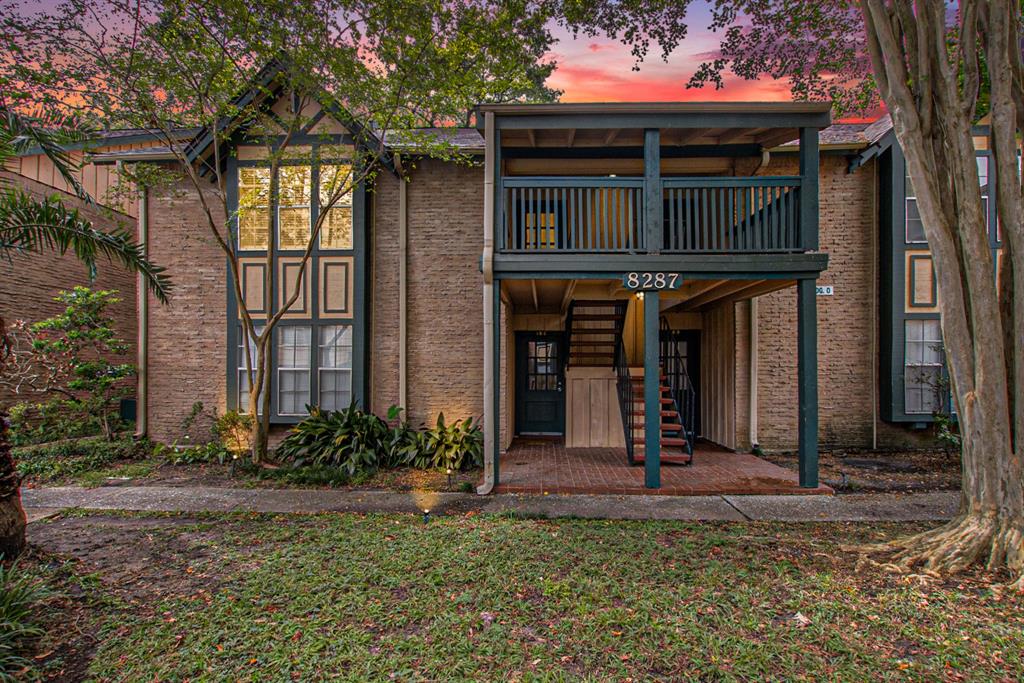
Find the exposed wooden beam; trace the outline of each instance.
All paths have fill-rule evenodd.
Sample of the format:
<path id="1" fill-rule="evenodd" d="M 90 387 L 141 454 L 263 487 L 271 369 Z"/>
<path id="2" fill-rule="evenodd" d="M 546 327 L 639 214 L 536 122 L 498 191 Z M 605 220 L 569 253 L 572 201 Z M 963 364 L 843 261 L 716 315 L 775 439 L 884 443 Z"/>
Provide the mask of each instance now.
<path id="1" fill-rule="evenodd" d="M 535 312 L 539 313 L 539 300 L 536 282 L 534 278 L 531 282 L 532 295 L 534 306 Z"/>
<path id="2" fill-rule="evenodd" d="M 561 303 L 560 310 L 563 314 L 567 310 L 570 303 L 576 287 L 576 280 L 568 280 L 566 284 Z"/>
<path id="3" fill-rule="evenodd" d="M 751 287 L 755 283 L 748 280 L 731 280 L 724 283 L 686 301 L 681 307 L 683 311 L 694 311 L 698 309 L 744 289 Z"/>
<path id="4" fill-rule="evenodd" d="M 772 148 L 797 139 L 799 134 L 797 130 L 789 129 L 781 130 L 770 130 L 758 136 L 755 140 L 755 142 L 765 148 Z"/>
<path id="5" fill-rule="evenodd" d="M 678 146 L 683 146 L 705 135 L 709 132 L 710 128 L 696 128 L 692 129 L 680 129 L 675 144 Z"/>
<path id="6" fill-rule="evenodd" d="M 766 280 L 757 283 L 716 301 L 715 304 L 727 304 L 749 299 L 776 291 L 794 286 L 796 281 L 794 280 Z"/>
<path id="7" fill-rule="evenodd" d="M 566 147 L 573 147 L 576 135 L 576 128 L 569 128 L 567 135 L 567 140 Z"/>
<path id="8" fill-rule="evenodd" d="M 724 131 L 725 132 L 718 136 L 718 144 L 728 144 L 746 135 L 755 135 L 763 131 L 765 129 L 756 129 L 735 128 Z"/>
<path id="9" fill-rule="evenodd" d="M 603 145 L 608 146 L 612 144 L 618 135 L 620 131 L 619 129 L 612 129 L 606 134 Z"/>
<path id="10" fill-rule="evenodd" d="M 531 128 L 526 130 L 528 140 L 530 147 L 536 147 L 536 137 L 535 130 Z"/>
<path id="11" fill-rule="evenodd" d="M 692 280 L 685 284 L 679 289 L 675 291 L 666 291 L 666 296 L 675 299 L 668 309 L 677 308 L 687 301 L 708 291 L 727 281 L 719 279 L 710 279 L 708 280 Z"/>

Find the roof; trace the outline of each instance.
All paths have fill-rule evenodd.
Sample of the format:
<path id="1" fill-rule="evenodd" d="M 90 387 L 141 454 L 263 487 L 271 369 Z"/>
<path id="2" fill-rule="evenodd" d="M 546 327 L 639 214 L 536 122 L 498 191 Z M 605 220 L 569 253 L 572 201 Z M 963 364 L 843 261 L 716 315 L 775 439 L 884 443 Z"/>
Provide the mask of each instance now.
<path id="1" fill-rule="evenodd" d="M 491 112 L 503 116 L 569 115 L 580 114 L 713 114 L 719 113 L 748 114 L 772 113 L 777 114 L 821 114 L 831 112 L 831 104 L 824 102 L 604 102 L 581 103 L 499 104 L 478 105 L 477 112 Z"/>
<path id="2" fill-rule="evenodd" d="M 893 128 L 890 116 L 886 115 L 874 121 L 836 123 L 819 131 L 819 146 L 823 149 L 842 149 L 859 150 L 878 143 Z M 779 149 L 798 148 L 798 140 L 794 139 L 779 146 Z"/>
<path id="3" fill-rule="evenodd" d="M 431 127 L 414 129 L 406 131 L 389 131 L 384 134 L 384 142 L 387 147 L 400 151 L 414 150 L 417 146 L 417 140 L 443 142 L 462 152 L 478 152 L 484 150 L 484 138 L 476 128 Z"/>
<path id="4" fill-rule="evenodd" d="M 64 145 L 63 148 L 70 151 L 75 150 L 100 148 L 115 145 L 161 141 L 165 139 L 165 132 L 161 130 L 138 128 L 126 128 L 90 132 L 87 138 L 81 141 Z M 191 127 L 181 127 L 170 130 L 176 140 L 188 139 L 193 137 L 202 129 Z M 18 154 L 23 157 L 41 154 L 43 150 L 33 146 Z"/>

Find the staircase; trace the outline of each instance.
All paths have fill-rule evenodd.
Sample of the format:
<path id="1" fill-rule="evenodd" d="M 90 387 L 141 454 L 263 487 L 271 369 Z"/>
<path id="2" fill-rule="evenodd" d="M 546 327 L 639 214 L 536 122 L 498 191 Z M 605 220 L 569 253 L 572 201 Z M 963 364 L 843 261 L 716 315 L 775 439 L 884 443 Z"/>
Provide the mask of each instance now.
<path id="1" fill-rule="evenodd" d="M 610 367 L 614 365 L 617 343 L 621 339 L 628 300 L 574 300 L 570 305 L 566 321 L 569 354 L 567 363 L 572 366 Z"/>
<path id="2" fill-rule="evenodd" d="M 671 389 L 663 373 L 659 378 L 660 424 L 661 441 L 660 460 L 665 463 L 686 465 L 692 463 L 692 447 Z M 645 422 L 644 407 L 645 403 L 644 396 L 645 379 L 643 375 L 631 372 L 631 404 L 629 408 L 631 412 L 633 456 L 632 460 L 634 464 L 644 463 Z"/>

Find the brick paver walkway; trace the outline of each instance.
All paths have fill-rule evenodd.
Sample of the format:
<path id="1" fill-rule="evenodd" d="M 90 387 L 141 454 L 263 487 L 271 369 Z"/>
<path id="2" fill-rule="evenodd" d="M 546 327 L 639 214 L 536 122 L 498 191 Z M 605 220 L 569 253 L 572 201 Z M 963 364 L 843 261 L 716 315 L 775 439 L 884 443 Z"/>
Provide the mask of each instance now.
<path id="1" fill-rule="evenodd" d="M 832 494 L 832 489 L 823 485 L 815 489 L 800 488 L 796 473 L 749 454 L 737 453 L 702 444 L 695 451 L 693 464 L 688 466 L 663 465 L 661 469 L 661 489 L 647 489 L 644 485 L 644 469 L 642 465 L 628 466 L 625 449 L 605 448 L 566 448 L 558 441 L 529 440 L 517 442 L 500 458 L 499 492 L 522 493 L 658 494 L 663 495 L 731 495 Z"/>

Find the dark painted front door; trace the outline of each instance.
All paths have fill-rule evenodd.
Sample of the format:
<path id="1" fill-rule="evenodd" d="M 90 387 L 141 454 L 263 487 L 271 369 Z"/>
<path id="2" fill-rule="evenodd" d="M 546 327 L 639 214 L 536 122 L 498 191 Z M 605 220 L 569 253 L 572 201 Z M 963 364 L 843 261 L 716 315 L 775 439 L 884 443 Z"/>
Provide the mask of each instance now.
<path id="1" fill-rule="evenodd" d="M 516 405 L 515 418 L 517 434 L 543 434 L 560 435 L 564 433 L 564 419 L 563 335 L 556 333 L 528 332 L 516 332 Z"/>
<path id="2" fill-rule="evenodd" d="M 694 411 L 695 423 L 692 427 L 695 434 L 701 434 L 700 425 L 700 330 L 673 330 L 669 332 L 676 351 L 681 358 L 694 390 L 697 409 Z"/>

